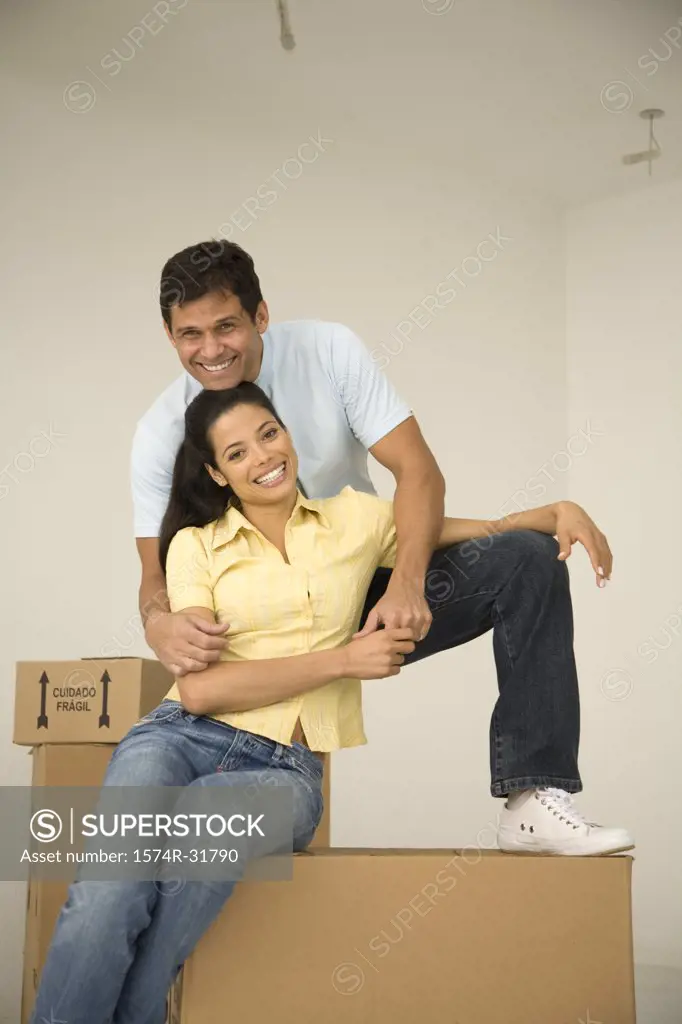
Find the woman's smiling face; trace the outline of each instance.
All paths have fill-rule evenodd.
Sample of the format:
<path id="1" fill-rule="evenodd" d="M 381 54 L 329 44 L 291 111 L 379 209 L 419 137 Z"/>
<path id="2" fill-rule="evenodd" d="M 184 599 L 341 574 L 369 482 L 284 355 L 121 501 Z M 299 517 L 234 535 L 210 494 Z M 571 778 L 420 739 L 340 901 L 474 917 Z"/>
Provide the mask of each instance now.
<path id="1" fill-rule="evenodd" d="M 208 431 L 208 438 L 213 448 L 218 471 L 207 466 L 214 480 L 222 486 L 228 485 L 243 504 L 260 505 L 282 502 L 295 494 L 297 487 L 298 462 L 289 434 L 267 409 L 253 404 L 242 404 L 219 417 Z"/>

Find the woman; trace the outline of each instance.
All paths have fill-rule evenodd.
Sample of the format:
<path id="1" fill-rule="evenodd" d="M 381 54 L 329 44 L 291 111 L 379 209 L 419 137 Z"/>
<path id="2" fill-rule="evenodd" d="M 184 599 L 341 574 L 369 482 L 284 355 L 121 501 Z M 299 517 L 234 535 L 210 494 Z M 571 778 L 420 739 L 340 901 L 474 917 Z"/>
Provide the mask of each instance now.
<path id="1" fill-rule="evenodd" d="M 396 545 L 392 503 L 347 487 L 336 497 L 310 502 L 297 487 L 297 458 L 288 433 L 265 394 L 253 383 L 245 383 L 231 390 L 201 392 L 186 410 L 186 435 L 175 465 L 171 496 L 159 541 L 172 611 L 184 609 L 227 626 L 228 643 L 220 661 L 200 672 L 179 675 L 163 703 L 134 726 L 115 749 L 104 786 L 241 786 L 263 773 L 293 795 L 294 849 L 301 850 L 311 841 L 322 812 L 320 752 L 366 743 L 361 710 L 361 681 L 395 675 L 415 645 L 408 630 L 381 629 L 362 637 L 356 636 L 368 588 L 377 567 L 394 565 Z M 79 1024 L 164 1024 L 166 994 L 177 972 L 233 890 L 235 881 L 191 881 L 167 898 L 153 881 L 79 881 L 72 885 L 58 921 L 39 988 L 32 1024 L 54 1019 Z M 445 519 L 440 547 L 485 534 L 486 523 Z M 547 509 L 526 514 L 535 529 L 553 534 L 554 519 Z"/>

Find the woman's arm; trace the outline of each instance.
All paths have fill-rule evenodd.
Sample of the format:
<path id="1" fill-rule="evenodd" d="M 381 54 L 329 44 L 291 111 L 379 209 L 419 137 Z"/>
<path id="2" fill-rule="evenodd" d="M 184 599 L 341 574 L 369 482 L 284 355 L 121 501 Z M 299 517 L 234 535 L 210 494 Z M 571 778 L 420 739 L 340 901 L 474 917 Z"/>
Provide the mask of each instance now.
<path id="1" fill-rule="evenodd" d="M 342 648 L 287 657 L 234 662 L 220 661 L 201 670 L 175 678 L 184 707 L 192 714 L 200 715 L 243 711 L 264 707 L 307 692 L 344 676 L 344 656 Z M 191 612 L 215 623 L 214 615 L 205 608 L 192 608 Z"/>
<path id="2" fill-rule="evenodd" d="M 558 502 L 535 509 L 517 513 L 515 513 L 498 520 L 485 520 L 450 518 L 445 518 L 437 546 L 437 548 L 448 547 L 460 542 L 487 537 L 494 534 L 516 530 L 533 530 L 552 535 L 556 533 L 558 506 L 562 503 Z"/>
<path id="3" fill-rule="evenodd" d="M 368 679 L 381 678 L 398 674 L 406 655 L 415 650 L 410 630 L 385 628 L 366 638 L 355 639 L 334 649 L 286 657 L 235 662 L 220 662 L 199 672 L 191 672 L 176 679 L 182 703 L 190 713 L 198 715 L 227 713 L 260 708 L 298 696 L 340 678 Z M 191 612 L 212 621 L 214 615 L 205 608 L 191 608 Z"/>
<path id="4" fill-rule="evenodd" d="M 594 570 L 597 585 L 601 587 L 611 577 L 613 557 L 606 537 L 580 505 L 571 501 L 564 500 L 532 510 L 513 514 L 498 520 L 483 520 L 445 519 L 437 547 L 446 547 L 460 542 L 486 537 L 493 534 L 518 530 L 534 530 L 556 537 L 559 545 L 558 560 L 565 560 L 570 557 L 573 543 L 579 542 L 585 547 Z"/>

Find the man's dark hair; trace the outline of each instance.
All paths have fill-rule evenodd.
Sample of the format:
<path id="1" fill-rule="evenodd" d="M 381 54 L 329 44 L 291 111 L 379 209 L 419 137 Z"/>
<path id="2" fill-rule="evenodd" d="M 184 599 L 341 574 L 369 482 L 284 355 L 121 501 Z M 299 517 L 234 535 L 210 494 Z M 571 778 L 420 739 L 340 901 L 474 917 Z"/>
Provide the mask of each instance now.
<path id="1" fill-rule="evenodd" d="M 240 301 L 243 308 L 254 321 L 256 311 L 263 298 L 258 277 L 255 271 L 253 259 L 238 244 L 222 240 L 212 240 L 190 246 L 172 256 L 163 267 L 160 285 L 160 305 L 163 318 L 170 331 L 172 307 L 194 301 L 212 292 L 232 292 Z"/>

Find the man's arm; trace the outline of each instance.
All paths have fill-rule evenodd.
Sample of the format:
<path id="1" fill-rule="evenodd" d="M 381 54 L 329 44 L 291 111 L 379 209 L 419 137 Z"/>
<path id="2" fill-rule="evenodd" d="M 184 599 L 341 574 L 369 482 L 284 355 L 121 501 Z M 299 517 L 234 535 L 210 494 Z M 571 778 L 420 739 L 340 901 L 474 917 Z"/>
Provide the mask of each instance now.
<path id="1" fill-rule="evenodd" d="M 394 512 L 397 541 L 397 552 L 394 573 L 408 579 L 423 580 L 433 551 L 441 532 L 444 515 L 445 481 L 436 461 L 422 434 L 416 419 L 411 416 L 369 449 L 371 453 L 396 479 L 396 490 L 394 496 Z"/>
<path id="2" fill-rule="evenodd" d="M 159 561 L 159 539 L 151 538 L 136 538 L 136 546 L 141 563 L 142 573 L 139 591 L 139 610 L 145 630 L 150 621 L 162 614 L 170 612 L 165 575 Z"/>
<path id="3" fill-rule="evenodd" d="M 370 613 L 360 635 L 371 633 L 380 625 L 412 628 L 416 640 L 425 636 L 431 624 L 431 616 L 424 592 L 426 571 L 440 532 L 443 516 L 445 484 L 435 459 L 424 439 L 410 407 L 398 394 L 379 364 L 384 357 L 376 350 L 370 353 L 358 336 L 348 328 L 337 324 L 334 328 L 330 354 L 332 376 L 352 433 L 378 461 L 392 472 L 396 481 L 394 512 L 397 540 L 397 560 L 386 593 Z"/>
<path id="4" fill-rule="evenodd" d="M 442 530 L 444 507 L 445 481 L 435 459 L 422 434 L 416 419 L 411 415 L 369 449 L 372 455 L 395 476 L 394 512 L 397 542 L 396 564 L 385 594 L 370 613 L 361 634 L 373 631 L 381 623 L 387 626 L 412 628 L 418 640 L 427 634 L 431 621 L 431 615 L 424 594 L 426 571 Z"/>

